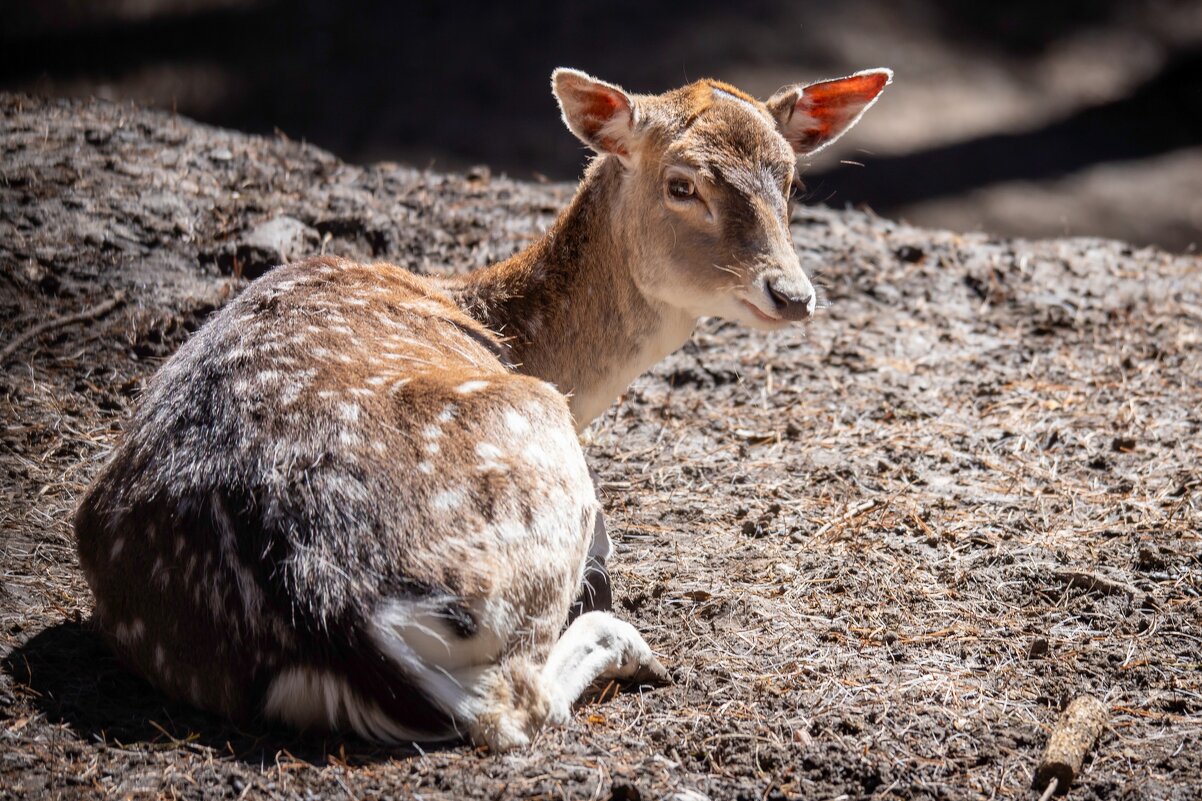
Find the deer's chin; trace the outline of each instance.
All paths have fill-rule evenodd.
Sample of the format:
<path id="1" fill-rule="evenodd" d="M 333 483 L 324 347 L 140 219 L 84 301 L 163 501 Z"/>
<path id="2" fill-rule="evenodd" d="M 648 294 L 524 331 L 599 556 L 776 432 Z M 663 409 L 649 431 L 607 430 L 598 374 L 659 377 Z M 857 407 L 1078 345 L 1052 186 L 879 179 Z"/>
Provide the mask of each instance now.
<path id="1" fill-rule="evenodd" d="M 760 330 L 773 331 L 782 329 L 790 325 L 790 321 L 778 316 L 771 315 L 746 299 L 740 298 L 734 301 L 737 313 L 727 316 L 750 327 Z"/>

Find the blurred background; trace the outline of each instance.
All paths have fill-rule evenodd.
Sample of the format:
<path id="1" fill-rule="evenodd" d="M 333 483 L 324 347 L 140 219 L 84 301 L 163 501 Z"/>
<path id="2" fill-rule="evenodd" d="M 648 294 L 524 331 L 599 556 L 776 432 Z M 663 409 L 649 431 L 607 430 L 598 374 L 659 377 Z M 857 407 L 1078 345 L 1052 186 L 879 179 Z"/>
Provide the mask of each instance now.
<path id="1" fill-rule="evenodd" d="M 855 131 L 812 165 L 805 176 L 810 200 L 835 206 L 866 205 L 878 213 L 924 225 L 1025 236 L 1100 235 L 1187 251 L 1202 245 L 1202 3 L 1197 0 L 1010 0 L 1004 3 L 971 3 L 954 0 L 780 0 L 661 2 L 405 2 L 393 0 L 0 0 L 0 88 L 64 96 L 136 100 L 216 124 L 312 141 L 353 162 L 391 160 L 451 171 L 482 163 L 521 179 L 574 180 L 586 155 L 560 124 L 549 90 L 549 72 L 557 65 L 576 66 L 637 92 L 655 92 L 704 76 L 720 77 L 764 98 L 783 84 L 833 77 L 871 66 L 892 66 L 896 82 Z"/>

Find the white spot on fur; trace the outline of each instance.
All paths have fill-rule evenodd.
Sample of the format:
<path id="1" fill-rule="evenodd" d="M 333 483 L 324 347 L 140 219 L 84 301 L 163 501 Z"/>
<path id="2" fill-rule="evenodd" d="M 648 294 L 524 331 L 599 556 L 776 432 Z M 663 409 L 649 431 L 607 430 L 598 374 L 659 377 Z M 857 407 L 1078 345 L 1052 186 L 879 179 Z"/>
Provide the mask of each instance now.
<path id="1" fill-rule="evenodd" d="M 506 519 L 493 524 L 492 529 L 493 534 L 502 540 L 508 542 L 515 542 L 526 538 L 531 532 L 518 520 Z"/>
<path id="2" fill-rule="evenodd" d="M 145 632 L 144 621 L 140 618 L 136 618 L 128 624 L 123 622 L 119 623 L 114 627 L 113 634 L 119 641 L 128 646 L 132 645 L 142 638 Z"/>
<path id="3" fill-rule="evenodd" d="M 348 393 L 353 396 L 363 398 L 375 396 L 376 392 L 372 389 L 364 387 L 355 387 L 348 390 Z"/>
<path id="4" fill-rule="evenodd" d="M 327 358 L 332 354 L 329 350 L 323 347 L 316 347 L 311 350 L 312 355 L 318 358 Z"/>
<path id="5" fill-rule="evenodd" d="M 166 570 L 162 557 L 156 557 L 152 570 L 151 577 L 161 589 L 166 589 L 169 579 L 169 574 Z"/>
<path id="6" fill-rule="evenodd" d="M 454 417 L 457 408 L 455 404 L 447 404 L 437 417 L 437 421 L 444 424 L 450 422 Z"/>
<path id="7" fill-rule="evenodd" d="M 339 440 L 340 444 L 346 447 L 356 447 L 361 443 L 361 439 L 357 433 L 343 429 L 339 434 Z"/>
<path id="8" fill-rule="evenodd" d="M 431 500 L 431 508 L 436 511 L 445 512 L 452 511 L 463 505 L 466 499 L 466 494 L 460 489 L 442 491 L 434 495 Z"/>
<path id="9" fill-rule="evenodd" d="M 515 410 L 509 409 L 504 414 L 504 420 L 507 427 L 512 434 L 519 436 L 529 433 L 532 428 L 531 424 L 528 418 Z"/>
<path id="10" fill-rule="evenodd" d="M 423 460 L 417 464 L 417 470 L 424 474 L 432 474 L 434 469 L 432 463 L 428 461 Z"/>
<path id="11" fill-rule="evenodd" d="M 278 400 L 281 405 L 286 406 L 293 404 L 297 401 L 303 389 L 303 384 L 296 382 L 291 382 L 284 387 L 281 391 Z"/>
<path id="12" fill-rule="evenodd" d="M 422 430 L 422 436 L 427 439 L 438 439 L 444 434 L 440 427 L 433 425 L 425 425 Z"/>
<path id="13" fill-rule="evenodd" d="M 435 441 L 430 441 L 425 444 L 424 447 L 425 452 L 429 454 L 435 454 L 439 453 L 440 449 L 439 444 Z"/>
<path id="14" fill-rule="evenodd" d="M 446 309 L 441 304 L 430 301 L 419 301 L 408 304 L 408 308 L 417 312 L 432 315 L 437 315 L 445 313 Z"/>
<path id="15" fill-rule="evenodd" d="M 383 375 L 378 375 L 367 378 L 365 383 L 375 386 L 379 386 L 385 383 L 388 379 L 388 377 Z"/>
<path id="16" fill-rule="evenodd" d="M 392 384 L 389 390 L 394 393 L 398 391 L 409 383 L 412 379 L 407 377 L 399 379 Z"/>
<path id="17" fill-rule="evenodd" d="M 386 444 L 382 441 L 378 440 L 374 440 L 371 444 L 371 446 L 376 452 L 381 453 L 385 453 L 388 449 Z"/>
<path id="18" fill-rule="evenodd" d="M 358 404 L 349 402 L 343 402 L 338 405 L 338 413 L 340 418 L 348 422 L 354 422 L 358 421 L 360 413 L 360 408 Z"/>
<path id="19" fill-rule="evenodd" d="M 493 443 L 481 442 L 476 445 L 475 451 L 482 461 L 476 466 L 480 472 L 508 472 L 508 466 L 502 461 L 503 451 Z"/>
<path id="20" fill-rule="evenodd" d="M 488 388 L 489 382 L 482 380 L 469 380 L 456 387 L 455 391 L 460 394 L 469 394 Z"/>
<path id="21" fill-rule="evenodd" d="M 553 462 L 546 450 L 538 443 L 538 442 L 532 441 L 525 446 L 522 451 L 522 457 L 527 461 L 533 464 L 543 467 L 553 467 Z"/>

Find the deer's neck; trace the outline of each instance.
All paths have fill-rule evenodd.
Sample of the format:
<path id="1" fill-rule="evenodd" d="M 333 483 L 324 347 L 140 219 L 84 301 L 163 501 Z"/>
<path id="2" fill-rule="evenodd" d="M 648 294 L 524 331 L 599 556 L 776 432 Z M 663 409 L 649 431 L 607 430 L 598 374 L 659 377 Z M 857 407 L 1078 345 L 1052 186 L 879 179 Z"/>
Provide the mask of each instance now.
<path id="1" fill-rule="evenodd" d="M 567 395 L 578 429 L 583 429 L 621 394 L 635 377 L 686 342 L 697 320 L 641 294 L 632 276 L 641 250 L 623 230 L 620 199 L 621 167 L 613 158 L 603 158 L 590 167 L 575 197 L 544 237 L 523 252 L 503 262 L 459 278 L 448 279 L 445 286 L 467 313 L 506 339 L 510 358 L 521 372 L 551 382 Z"/>

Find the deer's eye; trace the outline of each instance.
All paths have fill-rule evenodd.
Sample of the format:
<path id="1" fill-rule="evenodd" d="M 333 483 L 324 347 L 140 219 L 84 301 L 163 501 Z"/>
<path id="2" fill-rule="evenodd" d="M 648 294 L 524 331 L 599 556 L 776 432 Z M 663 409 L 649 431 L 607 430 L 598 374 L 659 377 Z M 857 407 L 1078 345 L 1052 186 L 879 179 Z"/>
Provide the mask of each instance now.
<path id="1" fill-rule="evenodd" d="M 695 188 L 693 182 L 685 178 L 677 177 L 673 177 L 668 180 L 667 185 L 667 192 L 673 198 L 679 200 L 688 200 L 695 196 Z"/>
<path id="2" fill-rule="evenodd" d="M 786 194 L 789 201 L 794 202 L 799 198 L 804 191 L 804 186 L 800 178 L 794 177 L 790 183 Z"/>

